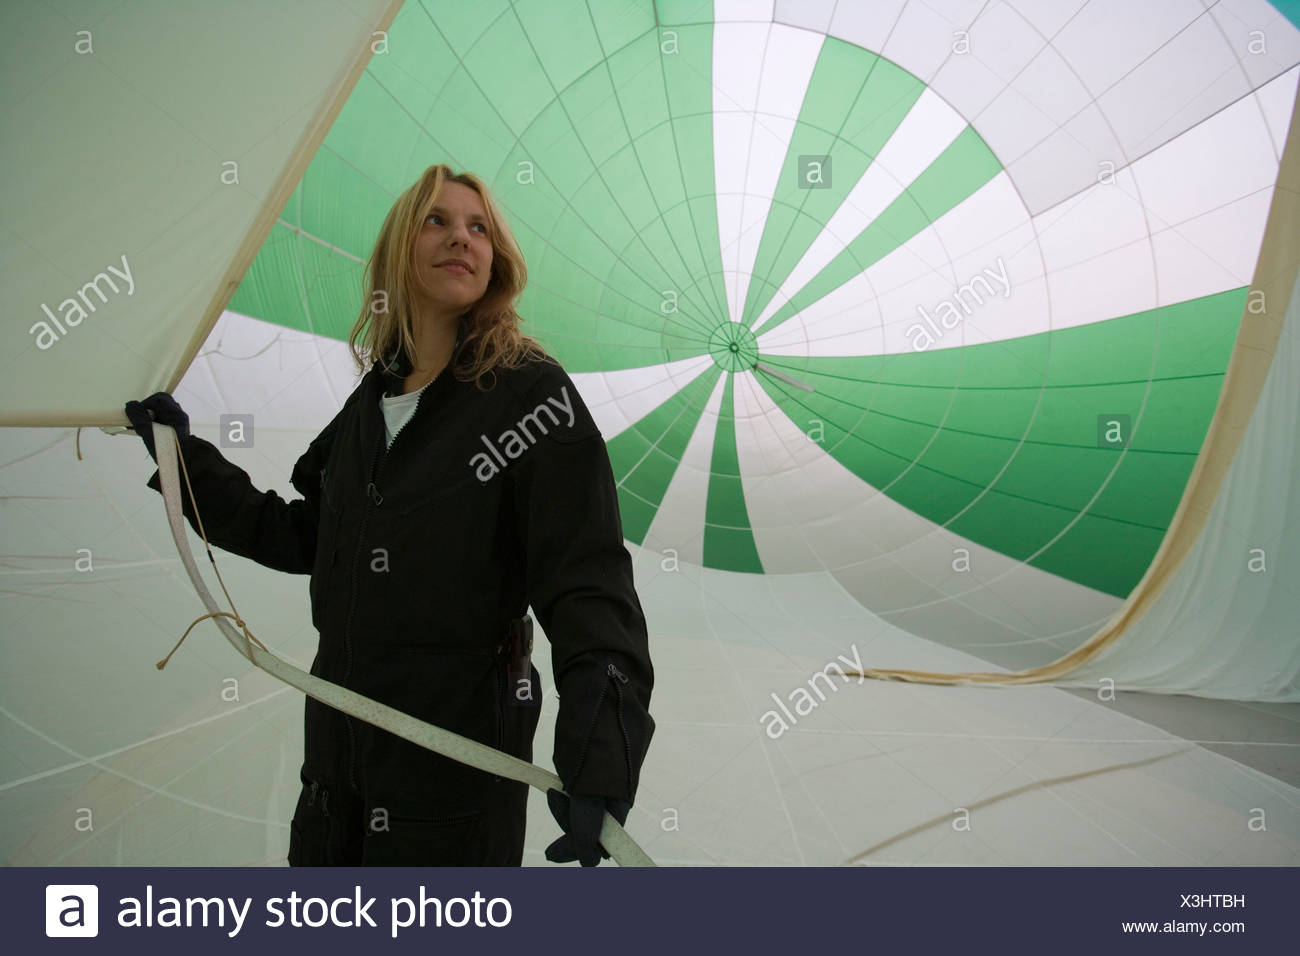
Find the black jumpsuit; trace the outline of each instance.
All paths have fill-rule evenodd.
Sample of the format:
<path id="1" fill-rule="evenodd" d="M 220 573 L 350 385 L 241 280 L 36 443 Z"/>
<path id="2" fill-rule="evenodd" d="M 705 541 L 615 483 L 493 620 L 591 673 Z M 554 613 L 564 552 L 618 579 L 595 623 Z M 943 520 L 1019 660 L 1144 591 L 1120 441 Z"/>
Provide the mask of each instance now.
<path id="1" fill-rule="evenodd" d="M 648 710 L 653 681 L 646 626 L 623 537 L 615 484 L 604 440 L 570 378 L 552 358 L 497 373 L 488 392 L 458 381 L 447 368 L 422 392 L 414 413 L 388 447 L 379 399 L 384 393 L 398 394 L 410 364 L 395 354 L 392 372 L 373 365 L 338 413 L 296 463 L 290 480 L 303 497 L 286 503 L 273 491 L 261 492 L 209 442 L 190 435 L 181 448 L 211 543 L 280 571 L 311 574 L 311 611 L 321 641 L 310 672 L 443 728 L 531 761 L 543 686 L 531 667 L 531 697 L 508 671 L 507 627 L 530 607 L 552 644 L 553 674 L 560 697 L 553 760 L 566 792 L 633 800 L 655 723 Z M 520 865 L 528 786 L 468 768 L 306 697 L 303 787 L 291 826 L 290 865 Z M 182 486 L 186 516 L 197 532 L 188 494 Z M 157 471 L 148 485 L 161 492 Z"/>

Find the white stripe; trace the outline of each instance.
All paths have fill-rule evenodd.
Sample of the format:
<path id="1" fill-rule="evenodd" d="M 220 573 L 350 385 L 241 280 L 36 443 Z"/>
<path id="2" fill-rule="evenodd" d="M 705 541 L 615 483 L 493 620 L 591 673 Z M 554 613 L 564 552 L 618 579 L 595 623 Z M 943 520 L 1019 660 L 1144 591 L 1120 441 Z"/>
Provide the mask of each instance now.
<path id="1" fill-rule="evenodd" d="M 712 357 L 706 355 L 659 365 L 608 372 L 569 373 L 602 434 L 607 440 L 625 430 L 678 393 L 712 363 Z"/>
<path id="2" fill-rule="evenodd" d="M 825 36 L 781 25 L 744 23 L 718 23 L 714 30 L 714 142 L 715 186 L 721 259 L 731 321 L 739 321 L 763 230 L 802 104 Z"/>
<path id="3" fill-rule="evenodd" d="M 703 565 L 703 539 L 714 442 L 726 378 L 723 374 L 714 388 L 648 530 L 643 546 L 664 555 L 667 549 L 673 549 L 680 561 L 699 566 Z"/>

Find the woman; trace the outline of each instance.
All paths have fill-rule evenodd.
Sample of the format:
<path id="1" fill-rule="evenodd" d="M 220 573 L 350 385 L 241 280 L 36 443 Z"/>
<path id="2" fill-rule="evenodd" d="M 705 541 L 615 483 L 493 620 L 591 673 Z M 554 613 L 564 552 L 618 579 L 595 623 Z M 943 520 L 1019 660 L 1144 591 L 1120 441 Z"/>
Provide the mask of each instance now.
<path id="1" fill-rule="evenodd" d="M 383 224 L 367 268 L 364 306 L 348 340 L 360 370 L 371 365 L 343 407 L 296 463 L 290 479 L 303 498 L 286 503 L 274 491 L 261 492 L 210 443 L 189 434 L 187 416 L 165 392 L 126 406 L 127 415 L 154 455 L 148 417 L 175 426 L 209 542 L 280 571 L 311 574 L 312 619 L 321 636 L 311 673 L 440 726 L 530 761 L 542 692 L 539 675 L 527 658 L 530 605 L 553 646 L 553 674 L 560 696 L 553 760 L 569 799 L 550 792 L 547 803 L 566 834 L 546 848 L 548 860 L 596 865 L 605 854 L 596 840 L 605 809 L 625 821 L 655 724 L 648 711 L 653 678 L 645 623 L 622 534 L 615 483 L 603 439 L 569 376 L 535 341 L 521 334 L 514 304 L 527 279 L 522 255 L 484 182 L 440 164 L 431 167 L 396 201 Z M 289 865 L 520 865 L 528 787 L 451 761 L 307 697 L 302 791 L 291 826 Z M 186 494 L 185 516 L 198 528 Z M 161 493 L 157 471 L 147 484 Z"/>

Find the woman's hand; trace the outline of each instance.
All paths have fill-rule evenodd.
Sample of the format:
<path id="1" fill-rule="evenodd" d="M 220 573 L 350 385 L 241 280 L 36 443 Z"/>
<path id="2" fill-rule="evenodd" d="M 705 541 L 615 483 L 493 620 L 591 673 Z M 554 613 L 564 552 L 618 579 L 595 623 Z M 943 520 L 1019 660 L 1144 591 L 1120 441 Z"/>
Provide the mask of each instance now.
<path id="1" fill-rule="evenodd" d="M 124 410 L 133 430 L 142 438 L 149 453 L 156 463 L 157 459 L 152 427 L 153 421 L 171 426 L 176 432 L 178 441 L 190 436 L 188 416 L 170 394 L 165 392 L 158 392 L 141 401 L 130 401 L 125 404 Z"/>
<path id="2" fill-rule="evenodd" d="M 585 867 L 598 865 L 602 858 L 609 858 L 609 854 L 598 841 L 606 810 L 620 823 L 624 824 L 632 805 L 629 801 L 592 795 L 564 795 L 553 788 L 546 792 L 549 809 L 565 833 L 546 848 L 545 857 L 552 862 L 559 863 L 578 861 Z"/>

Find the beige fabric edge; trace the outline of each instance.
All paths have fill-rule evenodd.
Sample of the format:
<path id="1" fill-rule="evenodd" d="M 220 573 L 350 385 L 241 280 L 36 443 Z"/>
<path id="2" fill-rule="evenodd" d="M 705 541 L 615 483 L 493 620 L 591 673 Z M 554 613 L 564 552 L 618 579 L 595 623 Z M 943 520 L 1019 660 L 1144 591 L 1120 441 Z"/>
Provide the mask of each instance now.
<path id="1" fill-rule="evenodd" d="M 914 670 L 869 668 L 847 673 L 879 679 L 948 685 L 973 684 L 1026 684 L 1053 680 L 1065 676 L 1117 641 L 1156 601 L 1193 547 L 1204 526 L 1255 409 L 1275 353 L 1295 278 L 1300 268 L 1300 93 L 1298 89 L 1259 257 L 1241 326 L 1228 366 L 1219 403 L 1178 508 L 1150 567 L 1121 607 L 1101 629 L 1073 652 L 1040 667 L 1010 673 L 976 672 L 945 674 Z M 1251 311 L 1261 292 L 1265 306 L 1264 312 Z"/>

